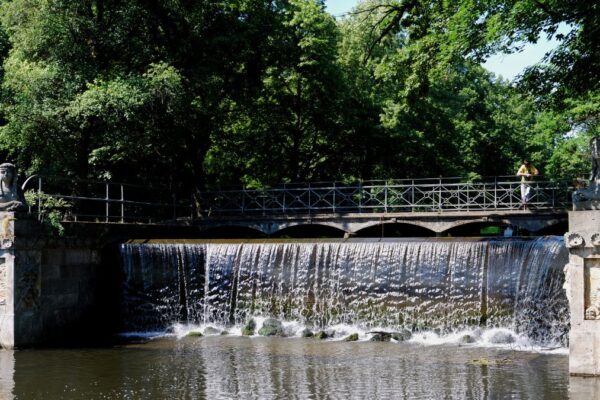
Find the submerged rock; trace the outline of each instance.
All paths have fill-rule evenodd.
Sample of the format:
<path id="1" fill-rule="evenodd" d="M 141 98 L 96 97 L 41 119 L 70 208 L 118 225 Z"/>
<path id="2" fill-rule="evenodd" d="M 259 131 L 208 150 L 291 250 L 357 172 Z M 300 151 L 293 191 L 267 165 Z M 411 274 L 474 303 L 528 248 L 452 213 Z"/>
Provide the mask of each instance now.
<path id="1" fill-rule="evenodd" d="M 392 337 L 392 333 L 388 332 L 385 332 L 381 331 L 377 332 L 373 331 L 375 332 L 367 332 L 372 334 L 370 341 L 377 342 L 388 342 L 390 341 Z"/>
<path id="2" fill-rule="evenodd" d="M 353 333 L 345 338 L 344 341 L 348 341 L 346 342 L 353 341 L 357 341 L 359 340 L 359 336 L 358 333 Z"/>
<path id="3" fill-rule="evenodd" d="M 398 332 L 393 332 L 391 335 L 392 338 L 397 341 L 405 341 L 410 340 L 412 336 L 412 332 L 406 329 L 404 329 Z"/>
<path id="4" fill-rule="evenodd" d="M 480 366 L 501 365 L 508 365 L 510 364 L 514 361 L 508 358 L 496 359 L 482 358 L 478 358 L 480 359 L 474 359 L 466 362 L 468 363 L 466 364 Z"/>
<path id="5" fill-rule="evenodd" d="M 514 343 L 516 340 L 515 336 L 510 332 L 504 331 L 499 331 L 495 332 L 490 336 L 488 340 L 490 343 L 497 344 L 505 344 Z"/>
<path id="6" fill-rule="evenodd" d="M 242 335 L 245 336 L 251 336 L 255 334 L 256 327 L 256 323 L 254 319 L 249 319 L 246 323 L 242 329 Z"/>
<path id="7" fill-rule="evenodd" d="M 186 334 L 186 337 L 201 337 L 204 335 L 200 332 L 196 331 L 191 331 Z"/>
<path id="8" fill-rule="evenodd" d="M 204 335 L 208 335 L 206 336 L 213 335 L 218 335 L 222 332 L 220 330 L 211 326 L 204 328 Z"/>
<path id="9" fill-rule="evenodd" d="M 475 343 L 476 341 L 476 340 L 473 336 L 469 334 L 464 334 L 466 335 L 461 336 L 459 340 L 459 343 L 467 344 L 470 343 Z"/>
<path id="10" fill-rule="evenodd" d="M 269 318 L 264 321 L 262 326 L 258 332 L 259 335 L 264 336 L 284 336 L 284 331 L 281 322 L 275 319 Z"/>
<path id="11" fill-rule="evenodd" d="M 326 332 L 322 330 L 313 335 L 316 337 L 316 338 L 321 340 L 330 338 L 331 336 Z"/>
<path id="12" fill-rule="evenodd" d="M 301 331 L 301 337 L 306 338 L 310 337 L 314 337 L 314 333 L 310 330 L 306 328 Z"/>

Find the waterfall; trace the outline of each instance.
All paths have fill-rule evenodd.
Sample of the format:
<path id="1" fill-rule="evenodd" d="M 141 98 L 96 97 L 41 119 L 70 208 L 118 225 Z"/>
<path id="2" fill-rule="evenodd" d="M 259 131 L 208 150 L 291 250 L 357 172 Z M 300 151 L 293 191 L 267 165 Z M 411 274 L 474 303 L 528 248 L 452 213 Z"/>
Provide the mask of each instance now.
<path id="1" fill-rule="evenodd" d="M 450 331 L 467 327 L 507 327 L 540 343 L 565 343 L 568 330 L 568 305 L 562 289 L 563 279 L 562 267 L 566 264 L 568 255 L 561 238 L 548 237 L 533 239 L 496 239 L 486 240 L 450 239 L 406 239 L 369 241 L 273 242 L 174 244 L 124 244 L 121 248 L 124 275 L 123 310 L 124 330 L 159 330 L 177 322 L 226 326 L 240 325 L 253 316 L 273 317 L 283 320 L 296 321 L 306 326 L 322 328 L 338 324 L 354 325 L 367 329 L 375 328 Z"/>

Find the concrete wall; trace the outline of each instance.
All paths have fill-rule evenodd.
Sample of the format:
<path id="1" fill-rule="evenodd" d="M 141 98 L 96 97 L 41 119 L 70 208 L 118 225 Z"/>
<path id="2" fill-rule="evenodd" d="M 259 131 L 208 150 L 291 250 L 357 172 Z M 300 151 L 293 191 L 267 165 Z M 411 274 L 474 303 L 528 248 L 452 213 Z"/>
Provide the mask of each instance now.
<path id="1" fill-rule="evenodd" d="M 155 238 L 192 238 L 198 236 L 199 228 L 191 226 L 177 226 L 101 223 L 65 223 L 66 232 L 63 238 L 51 233 L 32 215 L 0 211 L 0 346 L 8 348 L 50 345 L 96 344 L 111 337 L 117 328 L 120 321 L 119 299 L 122 281 L 118 249 L 118 244 L 133 238 L 144 240 Z"/>
<path id="2" fill-rule="evenodd" d="M 99 283 L 100 277 L 102 243 L 93 238 L 75 237 L 56 238 L 46 234 L 44 228 L 37 220 L 25 215 L 3 212 L 0 217 L 0 343 L 4 348 L 24 347 L 42 344 L 63 342 L 75 337 L 92 328 L 91 322 L 96 318 L 101 290 Z"/>

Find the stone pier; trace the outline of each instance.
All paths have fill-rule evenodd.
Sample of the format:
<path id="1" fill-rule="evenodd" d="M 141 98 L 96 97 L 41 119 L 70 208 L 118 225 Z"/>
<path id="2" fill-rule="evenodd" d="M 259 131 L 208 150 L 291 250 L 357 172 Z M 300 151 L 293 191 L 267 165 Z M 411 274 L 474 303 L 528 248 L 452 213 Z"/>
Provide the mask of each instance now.
<path id="1" fill-rule="evenodd" d="M 63 223 L 66 232 L 60 237 L 37 220 L 36 216 L 17 212 L 0 212 L 0 346 L 4 348 L 97 344 L 111 339 L 114 333 L 118 331 L 120 322 L 120 309 L 119 305 L 122 280 L 118 246 L 132 238 L 192 238 L 198 236 L 198 228 L 190 226 L 173 226 L 134 224 L 96 223 Z"/>
<path id="2" fill-rule="evenodd" d="M 61 238 L 46 234 L 43 226 L 33 217 L 12 212 L 0 212 L 0 345 L 4 348 L 26 347 L 54 343 L 72 343 L 73 337 L 88 329 L 92 329 L 95 320 L 101 319 L 98 308 L 101 284 L 99 271 L 102 250 L 89 239 L 79 237 Z"/>
<path id="3" fill-rule="evenodd" d="M 565 236 L 565 243 L 570 252 L 569 262 L 565 268 L 566 279 L 565 286 L 570 305 L 571 321 L 571 328 L 569 336 L 569 371 L 571 375 L 580 376 L 600 376 L 600 211 L 594 210 L 582 210 L 569 212 L 569 231 Z"/>

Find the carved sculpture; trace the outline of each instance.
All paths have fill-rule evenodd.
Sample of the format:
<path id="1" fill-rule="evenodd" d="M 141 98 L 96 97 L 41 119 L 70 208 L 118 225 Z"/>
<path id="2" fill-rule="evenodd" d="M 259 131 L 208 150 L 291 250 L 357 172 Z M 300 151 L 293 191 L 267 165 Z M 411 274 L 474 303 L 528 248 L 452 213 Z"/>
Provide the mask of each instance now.
<path id="1" fill-rule="evenodd" d="M 595 137 L 590 141 L 590 145 L 592 162 L 592 169 L 590 177 L 590 182 L 588 187 L 579 189 L 574 192 L 572 196 L 574 210 L 589 209 L 600 209 L 600 137 Z"/>
<path id="2" fill-rule="evenodd" d="M 572 232 L 567 232 L 564 236 L 565 242 L 565 246 L 568 248 L 575 248 L 584 246 L 585 242 L 583 238 L 580 234 Z"/>
<path id="3" fill-rule="evenodd" d="M 596 247 L 600 247 L 600 233 L 593 233 L 591 237 L 591 241 L 592 245 Z"/>
<path id="4" fill-rule="evenodd" d="M 600 286 L 591 294 L 591 300 L 590 305 L 586 308 L 585 313 L 585 320 L 595 320 L 600 319 Z"/>
<path id="5" fill-rule="evenodd" d="M 23 210 L 26 206 L 26 202 L 21 189 L 18 185 L 18 181 L 17 177 L 16 168 L 12 163 L 4 163 L 0 165 L 0 211 L 18 211 Z"/>

